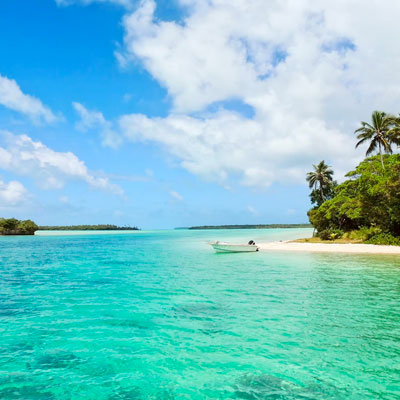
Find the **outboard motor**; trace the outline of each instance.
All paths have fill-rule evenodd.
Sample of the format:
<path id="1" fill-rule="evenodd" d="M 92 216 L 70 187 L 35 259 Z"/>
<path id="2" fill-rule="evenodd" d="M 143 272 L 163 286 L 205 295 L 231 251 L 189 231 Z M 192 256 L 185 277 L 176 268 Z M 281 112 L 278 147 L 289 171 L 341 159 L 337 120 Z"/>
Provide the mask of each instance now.
<path id="1" fill-rule="evenodd" d="M 248 245 L 255 245 L 255 242 L 252 240 L 251 239 L 248 243 Z"/>

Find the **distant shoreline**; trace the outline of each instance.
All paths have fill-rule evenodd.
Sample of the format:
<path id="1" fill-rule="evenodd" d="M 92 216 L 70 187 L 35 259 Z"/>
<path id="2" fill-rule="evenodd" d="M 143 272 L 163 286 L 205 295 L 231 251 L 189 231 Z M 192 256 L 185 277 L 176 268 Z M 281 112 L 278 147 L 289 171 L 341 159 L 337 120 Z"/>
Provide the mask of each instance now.
<path id="1" fill-rule="evenodd" d="M 70 230 L 62 230 L 58 231 L 54 230 L 37 230 L 34 235 L 43 237 L 46 236 L 68 236 L 91 235 L 126 235 L 135 234 L 142 231 L 138 230 L 74 230 L 76 231 Z"/>
<path id="2" fill-rule="evenodd" d="M 298 228 L 312 228 L 312 224 L 260 224 L 258 225 L 220 225 L 212 226 L 214 225 L 208 226 L 196 226 L 190 227 L 187 229 L 194 230 L 200 230 L 223 229 L 275 229 Z"/>
<path id="3" fill-rule="evenodd" d="M 141 230 L 137 227 L 121 227 L 114 225 L 73 225 L 69 226 L 39 226 L 38 231 L 124 231 Z"/>

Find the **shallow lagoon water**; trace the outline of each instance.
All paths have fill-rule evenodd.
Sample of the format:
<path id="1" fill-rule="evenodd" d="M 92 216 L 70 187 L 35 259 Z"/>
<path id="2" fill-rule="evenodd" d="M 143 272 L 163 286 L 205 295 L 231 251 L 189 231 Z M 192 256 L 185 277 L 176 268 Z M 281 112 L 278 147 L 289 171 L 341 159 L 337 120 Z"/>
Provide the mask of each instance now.
<path id="1" fill-rule="evenodd" d="M 195 231 L 168 231 L 136 232 L 132 234 L 24 237 L 0 237 L 0 399 L 9 399 L 378 399 L 400 399 L 400 258 L 395 256 L 263 252 L 244 254 L 215 254 L 205 241 L 214 239 L 268 241 L 307 236 L 310 230 L 273 230 Z"/>

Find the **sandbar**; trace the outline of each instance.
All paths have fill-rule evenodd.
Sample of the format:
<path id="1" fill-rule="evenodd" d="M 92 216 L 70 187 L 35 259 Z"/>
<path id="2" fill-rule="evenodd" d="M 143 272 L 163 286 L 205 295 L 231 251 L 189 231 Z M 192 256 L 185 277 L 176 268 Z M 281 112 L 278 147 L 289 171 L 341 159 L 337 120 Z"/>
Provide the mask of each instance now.
<path id="1" fill-rule="evenodd" d="M 257 243 L 261 251 L 287 251 L 310 252 L 340 253 L 376 254 L 396 254 L 400 255 L 400 246 L 377 245 L 367 244 L 354 244 L 322 243 L 301 243 L 285 241 L 280 242 Z"/>

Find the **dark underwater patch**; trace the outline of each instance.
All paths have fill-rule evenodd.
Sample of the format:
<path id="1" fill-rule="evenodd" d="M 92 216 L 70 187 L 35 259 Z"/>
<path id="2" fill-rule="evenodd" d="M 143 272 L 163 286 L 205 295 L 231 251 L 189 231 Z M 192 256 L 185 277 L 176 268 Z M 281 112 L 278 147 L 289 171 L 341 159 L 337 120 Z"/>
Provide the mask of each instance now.
<path id="1" fill-rule="evenodd" d="M 5 307 L 0 308 L 0 318 L 14 317 L 15 316 L 21 315 L 26 313 L 26 309 L 24 308 L 18 307 L 14 304 L 10 305 L 8 305 Z"/>
<path id="2" fill-rule="evenodd" d="M 14 355 L 16 353 L 20 354 L 21 353 L 29 353 L 34 351 L 35 346 L 34 342 L 28 341 L 24 341 L 18 343 L 8 344 L 5 346 L 0 347 L 0 354 L 2 355 L 6 355 L 6 354 L 10 355 Z"/>
<path id="3" fill-rule="evenodd" d="M 51 392 L 45 391 L 47 389 L 34 386 L 23 386 L 21 387 L 9 387 L 4 389 L 0 389 L 0 398 L 3 400 L 52 400 L 56 398 Z"/>
<path id="4" fill-rule="evenodd" d="M 146 330 L 150 329 L 154 329 L 154 325 L 151 320 L 141 319 L 131 319 L 127 318 L 129 319 L 110 319 L 106 320 L 106 324 L 113 326 L 126 327 L 140 329 Z"/>
<path id="5" fill-rule="evenodd" d="M 210 319 L 226 315 L 230 310 L 226 307 L 221 306 L 214 303 L 192 303 L 190 304 L 181 305 L 173 307 L 173 311 L 176 316 L 181 317 L 185 317 L 195 319 Z"/>
<path id="6" fill-rule="evenodd" d="M 186 319 L 199 322 L 201 326 L 197 326 L 199 331 L 206 335 L 211 336 L 224 333 L 230 328 L 229 318 L 226 317 L 230 315 L 230 308 L 213 303 L 193 303 L 189 304 L 186 304 L 173 307 L 172 311 L 173 313 L 173 317 L 180 319 Z"/>
<path id="7" fill-rule="evenodd" d="M 111 278 L 94 278 L 96 279 L 91 279 L 86 282 L 87 285 L 92 286 L 102 286 L 111 285 L 115 283 L 115 279 Z"/>
<path id="8" fill-rule="evenodd" d="M 35 308 L 31 304 L 24 300 L 9 296 L 0 296 L 0 318 L 12 317 L 35 312 Z"/>
<path id="9" fill-rule="evenodd" d="M 204 328 L 198 330 L 206 335 L 211 336 L 219 334 L 222 334 L 226 332 L 226 330 L 221 327 L 215 325 L 211 325 Z"/>
<path id="10" fill-rule="evenodd" d="M 69 368 L 73 367 L 82 362 L 78 357 L 73 354 L 73 353 L 61 350 L 53 351 L 41 355 L 37 357 L 33 365 L 28 365 L 33 369 L 42 369 L 46 370 L 48 369 Z"/>
<path id="11" fill-rule="evenodd" d="M 165 390 L 158 391 L 155 396 L 155 399 L 158 400 L 174 400 L 175 398 L 175 397 L 172 391 L 171 391 L 167 389 L 163 389 Z"/>

